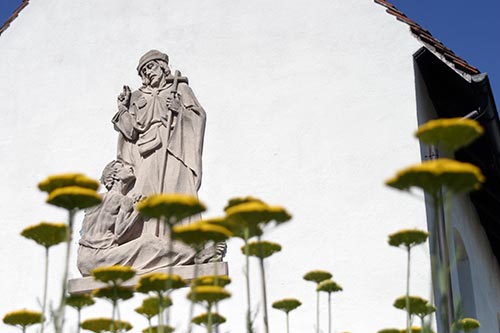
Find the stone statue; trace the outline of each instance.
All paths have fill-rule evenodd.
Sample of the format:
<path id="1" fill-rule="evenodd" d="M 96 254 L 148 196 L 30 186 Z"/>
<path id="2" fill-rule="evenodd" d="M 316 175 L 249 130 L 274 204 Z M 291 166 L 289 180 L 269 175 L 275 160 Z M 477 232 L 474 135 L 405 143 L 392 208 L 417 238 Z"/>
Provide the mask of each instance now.
<path id="1" fill-rule="evenodd" d="M 205 112 L 198 102 L 188 84 L 187 78 L 182 76 L 178 71 L 173 75 L 169 67 L 169 60 L 168 55 L 156 50 L 150 50 L 140 58 L 137 70 L 143 82 L 142 87 L 132 93 L 128 86 L 124 86 L 122 92 L 118 97 L 118 111 L 112 120 L 115 128 L 119 133 L 118 150 L 117 158 L 127 164 L 133 166 L 137 179 L 131 193 L 143 195 L 149 195 L 153 193 L 179 193 L 195 195 L 201 184 L 202 171 L 201 158 L 206 118 Z"/>
<path id="2" fill-rule="evenodd" d="M 140 58 L 137 70 L 142 80 L 143 86 L 132 93 L 127 85 L 118 97 L 118 111 L 112 119 L 115 129 L 119 132 L 117 158 L 104 168 L 101 181 L 108 190 L 99 206 L 87 210 L 84 217 L 78 254 L 78 268 L 84 277 L 89 275 L 91 270 L 97 267 L 120 264 L 131 266 L 141 273 L 174 265 L 184 265 L 222 260 L 226 250 L 226 243 L 211 244 L 199 253 L 184 244 L 174 241 L 172 252 L 168 251 L 169 246 L 164 225 L 156 219 L 145 220 L 140 216 L 135 207 L 140 199 L 155 193 L 182 193 L 196 196 L 201 183 L 201 158 L 206 117 L 205 113 L 188 85 L 188 80 L 177 71 L 173 75 L 168 65 L 168 56 L 160 51 L 152 50 L 147 52 Z"/>
<path id="3" fill-rule="evenodd" d="M 131 266 L 141 273 L 173 265 L 186 265 L 195 263 L 195 250 L 179 242 L 174 242 L 172 252 L 167 251 L 169 247 L 166 238 L 142 232 L 144 223 L 134 206 L 142 196 L 138 195 L 131 197 L 127 196 L 136 179 L 133 172 L 133 168 L 120 161 L 115 160 L 109 163 L 104 169 L 100 182 L 109 190 L 103 196 L 103 200 L 100 205 L 86 210 L 82 226 L 77 262 L 78 268 L 83 276 L 90 275 L 91 270 L 97 267 L 120 264 Z"/>
<path id="4" fill-rule="evenodd" d="M 226 251 L 226 243 L 211 244 L 198 254 L 191 248 L 178 242 L 173 241 L 173 252 L 168 252 L 169 247 L 166 227 L 155 219 L 146 220 L 140 217 L 135 207 L 139 199 L 156 193 L 180 193 L 196 196 L 201 183 L 202 172 L 201 159 L 206 118 L 205 112 L 198 102 L 188 84 L 187 78 L 182 76 L 178 71 L 173 75 L 169 67 L 169 59 L 167 55 L 156 50 L 150 50 L 140 58 L 137 70 L 143 82 L 142 87 L 132 93 L 127 85 L 118 97 L 118 111 L 112 119 L 115 128 L 119 133 L 117 153 L 117 160 L 110 163 L 104 169 L 101 181 L 108 190 L 99 206 L 87 210 L 84 217 L 78 254 L 78 267 L 83 276 L 87 276 L 94 267 L 119 264 L 132 266 L 140 273 L 168 266 L 221 261 Z"/>

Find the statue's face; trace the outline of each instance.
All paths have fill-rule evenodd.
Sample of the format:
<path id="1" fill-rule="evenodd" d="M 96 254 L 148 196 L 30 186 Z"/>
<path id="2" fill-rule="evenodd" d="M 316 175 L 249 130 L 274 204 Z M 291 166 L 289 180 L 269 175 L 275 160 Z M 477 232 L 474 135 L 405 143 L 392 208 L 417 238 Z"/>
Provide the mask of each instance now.
<path id="1" fill-rule="evenodd" d="M 116 177 L 121 180 L 124 181 L 130 180 L 135 178 L 134 172 L 132 167 L 131 166 L 123 165 L 124 166 L 120 167 L 117 173 Z"/>
<path id="2" fill-rule="evenodd" d="M 163 70 L 158 62 L 154 60 L 151 60 L 144 65 L 141 70 L 141 76 L 146 77 L 148 82 L 149 82 L 148 85 L 154 87 L 158 87 L 159 84 L 165 76 L 165 74 Z"/>

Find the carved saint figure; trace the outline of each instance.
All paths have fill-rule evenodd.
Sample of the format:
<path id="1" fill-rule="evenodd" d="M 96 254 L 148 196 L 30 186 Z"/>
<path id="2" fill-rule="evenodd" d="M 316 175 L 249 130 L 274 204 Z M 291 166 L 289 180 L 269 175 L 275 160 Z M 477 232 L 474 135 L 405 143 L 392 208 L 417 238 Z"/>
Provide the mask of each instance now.
<path id="1" fill-rule="evenodd" d="M 117 158 L 127 164 L 133 166 L 136 173 L 136 182 L 131 193 L 149 195 L 153 193 L 179 193 L 195 195 L 200 186 L 202 173 L 201 162 L 206 115 L 189 86 L 187 78 L 182 76 L 178 71 L 173 75 L 169 67 L 169 59 L 167 54 L 152 49 L 140 58 L 137 70 L 143 82 L 142 87 L 132 93 L 128 86 L 124 86 L 123 91 L 118 97 L 118 111 L 112 120 L 115 128 L 119 133 L 118 149 Z"/>
<path id="2" fill-rule="evenodd" d="M 134 206 L 142 196 L 137 195 L 133 198 L 127 196 L 134 183 L 135 179 L 132 167 L 126 165 L 119 161 L 112 161 L 104 169 L 100 182 L 109 190 L 103 196 L 103 200 L 101 204 L 85 211 L 85 216 L 83 221 L 79 245 L 77 265 L 83 276 L 90 275 L 91 270 L 97 267 L 120 264 L 131 266 L 142 273 L 172 265 L 180 265 L 193 264 L 195 260 L 195 251 L 191 248 L 174 240 L 172 252 L 168 251 L 168 241 L 163 237 L 158 237 L 152 234 L 142 233 L 143 221 Z"/>

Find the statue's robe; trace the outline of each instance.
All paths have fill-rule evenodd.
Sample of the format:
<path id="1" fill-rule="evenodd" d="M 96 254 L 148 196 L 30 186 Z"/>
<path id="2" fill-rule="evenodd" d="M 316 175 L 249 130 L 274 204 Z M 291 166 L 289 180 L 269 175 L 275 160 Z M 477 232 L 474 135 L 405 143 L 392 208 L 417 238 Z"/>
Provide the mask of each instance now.
<path id="1" fill-rule="evenodd" d="M 191 248 L 179 242 L 174 242 L 170 253 L 168 243 L 165 238 L 156 236 L 152 234 L 142 234 L 143 221 L 134 207 L 132 199 L 115 190 L 111 190 L 103 195 L 103 200 L 100 205 L 86 210 L 82 226 L 77 263 L 78 268 L 83 276 L 90 275 L 91 270 L 99 266 L 126 265 L 133 267 L 139 273 L 145 273 L 157 269 L 175 265 L 185 265 L 194 263 L 195 251 Z"/>
<path id="2" fill-rule="evenodd" d="M 131 193 L 147 196 L 156 193 L 179 193 L 196 195 L 201 182 L 202 170 L 201 159 L 206 118 L 205 112 L 196 99 L 191 89 L 184 81 L 178 84 L 177 93 L 181 106 L 178 113 L 172 113 L 168 108 L 168 99 L 172 97 L 173 84 L 169 83 L 157 89 L 146 86 L 132 93 L 128 110 L 121 110 L 114 117 L 112 121 L 119 134 L 117 154 L 118 159 L 134 167 L 136 178 L 136 183 Z"/>

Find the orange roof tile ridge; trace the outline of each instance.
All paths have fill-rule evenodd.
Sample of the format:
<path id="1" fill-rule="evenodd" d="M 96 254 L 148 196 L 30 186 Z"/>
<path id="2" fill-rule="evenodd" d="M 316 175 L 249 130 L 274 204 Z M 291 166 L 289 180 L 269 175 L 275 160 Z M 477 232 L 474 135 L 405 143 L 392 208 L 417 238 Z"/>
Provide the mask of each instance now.
<path id="1" fill-rule="evenodd" d="M 18 6 L 10 17 L 4 22 L 2 26 L 0 26 L 0 35 L 4 32 L 17 17 L 22 10 L 28 5 L 30 0 L 22 0 L 22 3 Z"/>
<path id="2" fill-rule="evenodd" d="M 432 35 L 430 31 L 427 30 L 411 19 L 402 12 L 395 6 L 386 0 L 374 0 L 374 2 L 386 8 L 386 12 L 394 16 L 397 20 L 407 24 L 409 27 L 412 34 L 420 41 L 430 49 L 444 57 L 448 61 L 450 66 L 467 74 L 472 75 L 479 74 L 480 72 L 477 68 L 469 64 L 464 59 L 457 56 L 452 50 L 448 48 L 440 41 Z"/>

